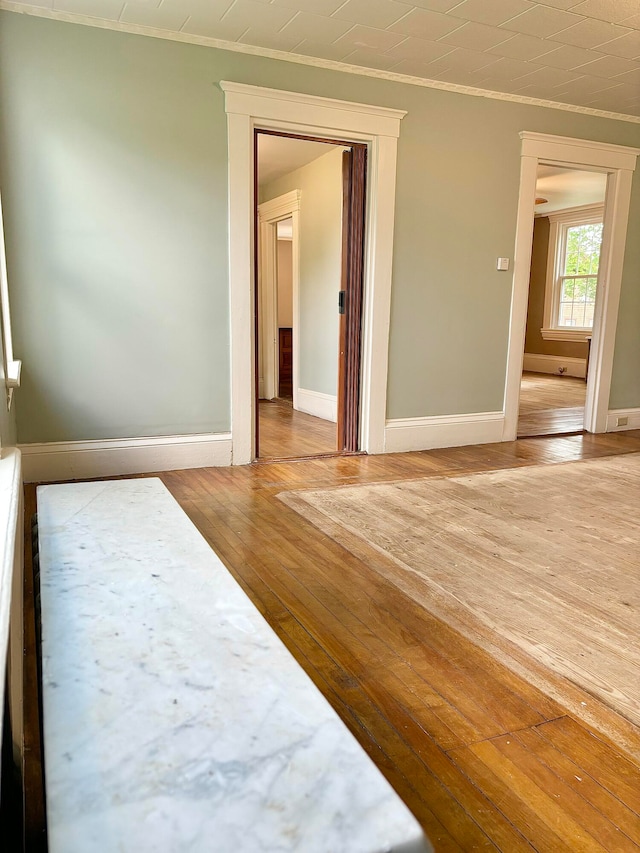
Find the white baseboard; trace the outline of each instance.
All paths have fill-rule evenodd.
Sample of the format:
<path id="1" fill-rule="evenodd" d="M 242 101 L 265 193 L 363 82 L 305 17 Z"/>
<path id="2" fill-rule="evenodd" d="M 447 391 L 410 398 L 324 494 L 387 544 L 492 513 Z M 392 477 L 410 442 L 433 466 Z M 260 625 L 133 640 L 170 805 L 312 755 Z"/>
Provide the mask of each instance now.
<path id="1" fill-rule="evenodd" d="M 400 452 L 498 442 L 503 438 L 504 412 L 487 412 L 481 413 L 387 420 L 385 430 L 385 452 Z"/>
<path id="2" fill-rule="evenodd" d="M 306 389 L 297 388 L 296 405 L 297 410 L 333 422 L 337 422 L 337 396 Z"/>
<path id="3" fill-rule="evenodd" d="M 24 482 L 47 482 L 76 479 L 81 479 L 202 467 L 231 465 L 232 448 L 231 433 L 219 433 L 89 441 L 56 442 L 21 445 Z"/>
<path id="4" fill-rule="evenodd" d="M 610 410 L 607 415 L 606 432 L 621 431 L 625 430 L 640 429 L 640 408 L 632 408 L 630 409 L 624 409 Z"/>
<path id="5" fill-rule="evenodd" d="M 526 371 L 551 374 L 560 374 L 563 367 L 566 369 L 561 372 L 565 375 L 581 378 L 585 378 L 586 372 L 586 359 L 530 353 L 524 353 L 523 368 Z"/>

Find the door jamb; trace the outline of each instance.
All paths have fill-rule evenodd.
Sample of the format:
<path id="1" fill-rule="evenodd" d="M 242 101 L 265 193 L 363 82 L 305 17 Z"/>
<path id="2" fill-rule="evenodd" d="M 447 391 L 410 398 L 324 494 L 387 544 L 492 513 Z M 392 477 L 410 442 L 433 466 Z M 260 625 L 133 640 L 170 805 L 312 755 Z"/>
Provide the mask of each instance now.
<path id="1" fill-rule="evenodd" d="M 277 333 L 277 299 L 276 230 L 277 222 L 292 218 L 292 253 L 293 355 L 292 375 L 293 387 L 293 408 L 297 410 L 299 339 L 299 292 L 300 270 L 299 245 L 299 228 L 301 192 L 297 189 L 258 205 L 258 217 L 260 229 L 261 280 L 260 284 L 263 308 L 266 316 L 261 319 L 262 345 L 262 368 L 265 397 L 270 398 L 268 392 L 273 389 L 273 397 L 278 396 L 277 379 L 278 348 Z M 269 329 L 269 336 L 264 332 Z"/>
<path id="2" fill-rule="evenodd" d="M 514 270 L 505 391 L 503 441 L 514 441 L 517 436 L 518 410 L 525 338 L 534 216 L 535 189 L 539 162 L 603 171 L 608 174 L 599 280 L 596 301 L 584 427 L 589 432 L 606 432 L 616 328 L 628 218 L 632 176 L 640 149 L 585 140 L 522 131 L 520 135 L 522 142 L 520 190 L 516 231 Z"/>
<path id="3" fill-rule="evenodd" d="M 253 264 L 255 239 L 253 234 L 254 198 L 254 129 L 272 130 L 366 143 L 369 149 L 369 167 L 365 259 L 360 433 L 361 449 L 369 453 L 384 452 L 388 361 L 388 349 L 395 198 L 397 143 L 404 111 L 222 81 L 220 85 L 224 92 L 228 134 L 229 272 L 230 287 L 232 464 L 246 464 L 254 459 L 255 366 Z"/>

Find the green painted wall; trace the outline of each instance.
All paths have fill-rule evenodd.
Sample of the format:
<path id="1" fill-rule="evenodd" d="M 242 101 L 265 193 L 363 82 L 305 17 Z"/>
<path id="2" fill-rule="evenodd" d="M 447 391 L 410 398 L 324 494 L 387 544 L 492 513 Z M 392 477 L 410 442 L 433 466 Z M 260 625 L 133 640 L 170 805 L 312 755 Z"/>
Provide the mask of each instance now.
<path id="1" fill-rule="evenodd" d="M 24 387 L 17 402 L 20 442 L 227 430 L 229 426 L 229 337 L 228 333 L 226 119 L 218 81 L 224 79 L 406 109 L 400 138 L 389 368 L 388 415 L 393 418 L 498 410 L 502 409 L 512 277 L 494 270 L 496 256 L 513 256 L 520 162 L 520 129 L 639 146 L 639 125 L 412 86 L 272 60 L 2 12 L 0 28 L 0 173 L 4 195 L 17 357 L 24 359 Z M 612 407 L 640 406 L 640 240 L 628 240 L 611 401 Z M 635 180 L 630 235 L 640 232 L 640 187 Z"/>
<path id="2" fill-rule="evenodd" d="M 299 361 L 300 367 L 299 388 L 335 396 L 337 392 L 339 315 L 337 309 L 341 278 L 342 226 L 342 148 L 329 148 L 327 154 L 267 185 L 261 190 L 261 200 L 266 201 L 296 189 L 301 190 L 300 223 Z"/>

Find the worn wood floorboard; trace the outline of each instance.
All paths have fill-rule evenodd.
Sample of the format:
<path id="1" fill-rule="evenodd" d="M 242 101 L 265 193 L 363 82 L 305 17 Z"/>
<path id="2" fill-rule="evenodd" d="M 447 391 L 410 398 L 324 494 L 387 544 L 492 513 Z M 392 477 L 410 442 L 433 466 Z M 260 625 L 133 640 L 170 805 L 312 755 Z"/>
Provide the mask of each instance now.
<path id="1" fill-rule="evenodd" d="M 508 853 L 524 851 L 640 850 L 637 785 L 640 771 L 612 742 L 596 737 L 555 702 L 411 600 L 357 557 L 283 505 L 276 495 L 288 490 L 466 473 L 605 456 L 640 451 L 639 431 L 599 436 L 584 435 L 376 457 L 346 457 L 230 468 L 167 472 L 162 479 L 287 646 L 423 824 L 437 851 L 499 850 Z M 620 848 L 610 845 L 623 837 Z"/>
<path id="2" fill-rule="evenodd" d="M 336 452 L 337 448 L 337 428 L 335 423 L 294 410 L 291 401 L 278 398 L 272 400 L 259 400 L 259 455 L 261 459 L 277 459 L 303 457 Z"/>
<path id="3" fill-rule="evenodd" d="M 519 407 L 518 432 L 519 437 L 561 434 L 581 431 L 584 426 L 584 411 L 586 392 L 586 383 L 583 379 L 567 376 L 524 372 L 522 376 Z"/>

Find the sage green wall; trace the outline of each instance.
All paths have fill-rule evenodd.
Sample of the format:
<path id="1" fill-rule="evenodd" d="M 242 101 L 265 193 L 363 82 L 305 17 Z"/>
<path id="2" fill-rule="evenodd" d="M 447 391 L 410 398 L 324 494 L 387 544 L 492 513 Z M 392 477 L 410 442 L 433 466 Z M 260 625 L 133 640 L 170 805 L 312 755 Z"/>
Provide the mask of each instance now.
<path id="1" fill-rule="evenodd" d="M 299 355 L 299 388 L 335 396 L 337 392 L 339 318 L 337 304 L 341 278 L 342 220 L 342 148 L 328 147 L 327 154 L 265 186 L 260 193 L 261 201 L 267 201 L 296 189 L 301 190 L 300 220 Z"/>
<path id="2" fill-rule="evenodd" d="M 543 340 L 540 330 L 543 326 L 547 263 L 550 231 L 550 222 L 547 216 L 535 218 L 533 237 L 531 267 L 529 286 L 527 319 L 525 345 L 525 353 L 532 353 L 565 357 L 587 358 L 587 344 L 582 342 Z"/>
<path id="3" fill-rule="evenodd" d="M 496 256 L 513 257 L 520 163 L 521 129 L 638 146 L 640 127 L 635 124 L 430 89 L 224 51 L 90 28 L 4 12 L 0 24 L 0 174 L 4 195 L 17 357 L 24 358 L 25 380 L 17 403 L 20 442 L 227 430 L 229 426 L 229 337 L 228 328 L 226 119 L 219 81 L 223 79 L 404 109 L 399 149 L 387 415 L 396 418 L 501 410 L 503 401 L 512 274 L 495 271 Z M 640 199 L 636 178 L 625 265 L 611 399 L 612 407 L 640 406 Z"/>

